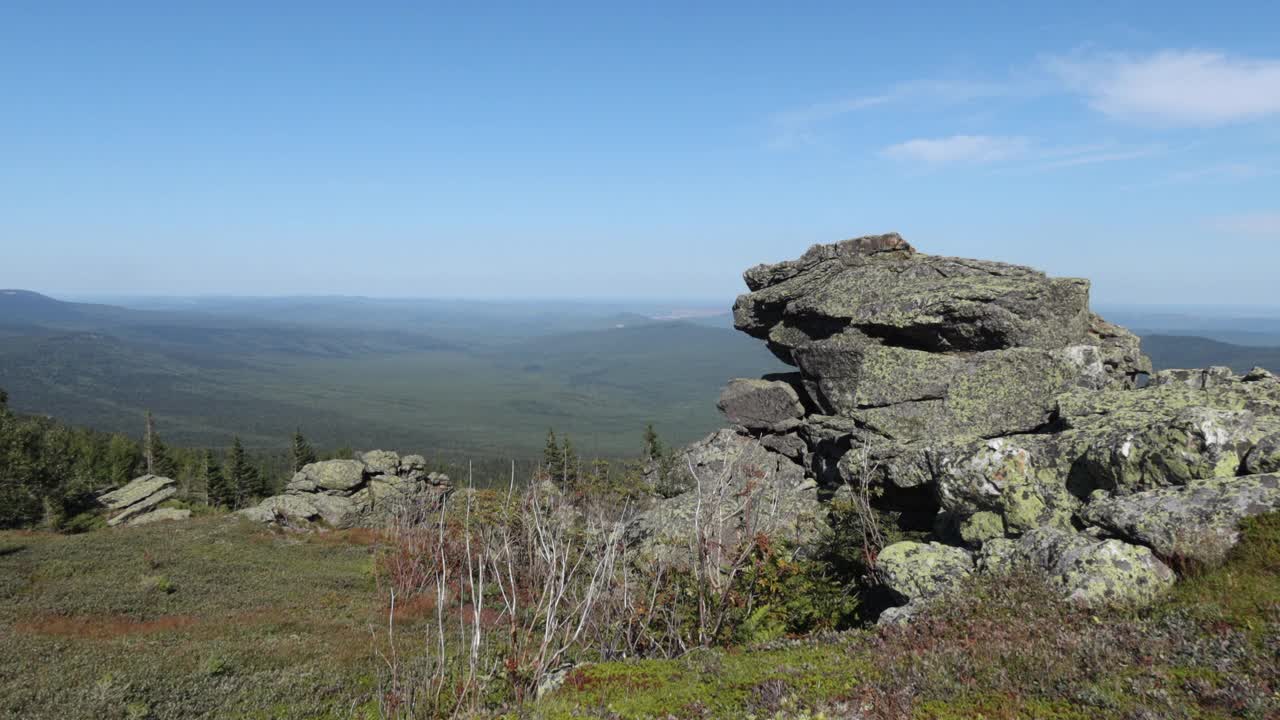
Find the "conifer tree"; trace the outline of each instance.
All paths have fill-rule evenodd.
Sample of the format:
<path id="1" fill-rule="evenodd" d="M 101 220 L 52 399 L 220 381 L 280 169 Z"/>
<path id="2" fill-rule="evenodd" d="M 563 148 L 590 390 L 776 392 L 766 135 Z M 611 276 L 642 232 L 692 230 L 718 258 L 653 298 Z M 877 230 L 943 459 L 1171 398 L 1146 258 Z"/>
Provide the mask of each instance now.
<path id="1" fill-rule="evenodd" d="M 643 438 L 644 446 L 644 455 L 645 459 L 653 461 L 661 459 L 665 453 L 665 450 L 660 439 L 657 434 L 653 424 L 649 422 L 645 429 Z"/>
<path id="2" fill-rule="evenodd" d="M 558 478 L 564 487 L 572 487 L 577 484 L 578 479 L 579 459 L 569 437 L 567 435 L 564 440 L 563 448 L 561 452 L 561 461 L 562 465 L 557 474 Z"/>
<path id="3" fill-rule="evenodd" d="M 295 473 L 299 471 L 306 465 L 313 463 L 317 461 L 317 456 L 313 448 L 301 433 L 300 428 L 297 428 L 293 436 L 292 451 L 292 471 Z"/>
<path id="4" fill-rule="evenodd" d="M 204 487 L 207 506 L 223 506 L 230 505 L 233 501 L 228 485 L 220 467 L 217 462 L 212 450 L 206 449 L 201 460 L 200 474 Z"/>
<path id="5" fill-rule="evenodd" d="M 246 506 L 253 497 L 260 496 L 262 491 L 259 470 L 249 462 L 239 437 L 235 435 L 228 465 L 228 481 L 229 489 L 233 499 L 232 504 L 237 509 Z"/>
<path id="6" fill-rule="evenodd" d="M 557 478 L 563 467 L 564 463 L 563 451 L 553 429 L 549 429 L 544 450 L 543 464 L 545 472 L 552 478 Z"/>
<path id="7" fill-rule="evenodd" d="M 150 410 L 147 410 L 145 416 L 145 423 L 143 447 L 144 458 L 146 465 L 146 471 L 149 475 L 155 473 L 155 456 L 154 452 L 155 436 L 155 428 L 153 415 Z"/>

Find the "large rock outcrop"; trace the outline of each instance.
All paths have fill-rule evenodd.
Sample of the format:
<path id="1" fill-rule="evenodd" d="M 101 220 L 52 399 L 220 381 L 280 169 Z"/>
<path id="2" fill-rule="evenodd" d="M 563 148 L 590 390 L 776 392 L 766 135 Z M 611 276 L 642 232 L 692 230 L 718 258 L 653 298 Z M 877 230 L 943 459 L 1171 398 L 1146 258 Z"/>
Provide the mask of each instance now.
<path id="1" fill-rule="evenodd" d="M 375 450 L 360 454 L 356 459 L 323 461 L 304 466 L 288 483 L 283 494 L 266 498 L 256 506 L 239 511 L 240 516 L 262 523 L 298 524 L 320 522 L 335 528 L 377 524 L 405 507 L 435 507 L 452 489 L 447 475 L 427 471 L 426 459 L 419 455 L 399 455 L 391 451 Z"/>
<path id="2" fill-rule="evenodd" d="M 175 508 L 158 508 L 162 503 L 173 498 L 178 492 L 176 480 L 151 474 L 147 474 L 137 478 L 118 489 L 100 496 L 98 500 L 106 515 L 108 526 L 145 524 L 162 520 L 181 520 L 190 516 L 190 510 Z"/>
<path id="3" fill-rule="evenodd" d="M 1088 280 L 1051 277 L 1025 266 L 920 254 L 896 233 L 815 246 L 797 260 L 755 267 L 744 273 L 748 290 L 733 306 L 736 328 L 762 340 L 798 372 L 757 380 L 733 379 L 719 401 L 738 439 L 719 434 L 691 448 L 737 444 L 756 467 L 787 468 L 787 486 L 798 505 L 834 494 L 843 487 L 874 486 L 875 508 L 900 521 L 909 516 L 920 541 L 883 549 L 881 575 L 902 602 L 928 599 L 969 573 L 1002 572 L 1011 564 L 1029 566 L 1057 583 L 1068 597 L 1087 603 L 1147 603 L 1173 580 L 1166 561 L 1187 558 L 1216 562 L 1234 542 L 1241 517 L 1280 509 L 1274 473 L 1280 472 L 1280 379 L 1262 369 L 1238 377 L 1226 368 L 1153 372 L 1136 336 L 1090 311 Z M 674 529 L 687 496 L 676 496 L 652 512 Z"/>

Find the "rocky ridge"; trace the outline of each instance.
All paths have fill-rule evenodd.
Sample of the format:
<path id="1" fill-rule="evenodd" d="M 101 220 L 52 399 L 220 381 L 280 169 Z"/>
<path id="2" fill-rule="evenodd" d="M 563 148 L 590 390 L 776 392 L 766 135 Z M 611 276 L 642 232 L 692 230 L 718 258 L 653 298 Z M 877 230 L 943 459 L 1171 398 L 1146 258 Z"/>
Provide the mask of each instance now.
<path id="1" fill-rule="evenodd" d="M 1239 519 L 1280 508 L 1280 379 L 1260 368 L 1241 377 L 1224 368 L 1153 372 L 1136 336 L 1090 311 L 1088 280 L 1050 277 L 1027 266 L 920 254 L 898 234 L 887 234 L 815 246 L 797 260 L 751 268 L 744 277 L 749 290 L 734 305 L 735 327 L 761 340 L 797 372 L 729 382 L 719 404 L 733 426 L 676 453 L 670 471 L 712 496 L 739 497 L 748 486 L 771 492 L 774 511 L 749 523 L 774 528 L 803 543 L 822 531 L 823 499 L 867 485 L 874 486 L 874 508 L 883 521 L 920 538 L 884 547 L 877 560 L 877 574 L 902 605 L 884 616 L 900 620 L 968 575 L 1031 566 L 1062 587 L 1064 594 L 1082 603 L 1147 603 L 1175 579 L 1167 563 L 1185 559 L 1215 563 L 1235 541 Z M 660 501 L 634 525 L 643 538 L 677 537 L 686 530 L 692 491 Z M 751 529 L 740 518 L 737 533 Z"/>
<path id="2" fill-rule="evenodd" d="M 254 521 L 271 524 L 298 524 L 318 522 L 337 528 L 377 524 L 399 509 L 414 504 L 435 507 L 452 489 L 448 476 L 427 470 L 427 461 L 420 455 L 399 455 L 393 451 L 375 450 L 358 454 L 355 459 L 322 461 L 304 466 L 286 485 L 284 493 L 264 499 L 258 505 L 239 511 L 239 515 Z"/>

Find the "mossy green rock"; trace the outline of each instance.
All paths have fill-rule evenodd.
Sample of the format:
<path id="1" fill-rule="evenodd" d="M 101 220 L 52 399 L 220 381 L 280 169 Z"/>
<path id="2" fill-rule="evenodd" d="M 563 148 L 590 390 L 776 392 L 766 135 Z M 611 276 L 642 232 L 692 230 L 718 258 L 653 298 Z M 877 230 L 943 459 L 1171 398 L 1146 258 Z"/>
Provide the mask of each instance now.
<path id="1" fill-rule="evenodd" d="M 905 541 L 893 544 L 883 549 L 876 559 L 876 570 L 888 588 L 904 601 L 912 601 L 931 598 L 943 594 L 973 572 L 974 562 L 972 555 L 966 550 L 936 542 L 924 543 Z"/>
<path id="2" fill-rule="evenodd" d="M 1060 587 L 1067 598 L 1089 606 L 1123 605 L 1140 606 L 1150 604 L 1174 582 L 1174 573 L 1147 548 L 1112 539 L 1102 540 L 1071 531 L 1053 528 L 1039 528 L 1029 532 L 1016 541 L 1002 540 L 988 542 L 979 555 L 977 565 L 982 573 L 1004 573 L 1026 567 L 1043 574 Z"/>

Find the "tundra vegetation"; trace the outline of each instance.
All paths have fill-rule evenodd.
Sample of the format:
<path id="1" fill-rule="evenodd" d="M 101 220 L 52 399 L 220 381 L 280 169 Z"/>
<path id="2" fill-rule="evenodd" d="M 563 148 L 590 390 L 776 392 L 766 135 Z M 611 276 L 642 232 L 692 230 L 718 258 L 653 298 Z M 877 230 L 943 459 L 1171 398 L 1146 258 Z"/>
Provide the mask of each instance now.
<path id="1" fill-rule="evenodd" d="M 28 460 L 59 456 L 39 443 L 10 444 L 7 493 L 34 508 L 23 517 L 46 528 L 0 533 L 0 710 L 20 717 L 709 718 L 1276 718 L 1280 705 L 1280 380 L 1260 367 L 1239 375 L 1227 367 L 1155 372 L 1134 335 L 1089 310 L 1087 282 L 1000 263 L 923 255 L 895 234 L 816 246 L 797 260 L 749 269 L 734 321 L 796 372 L 730 381 L 718 403 L 731 426 L 672 450 L 646 427 L 635 461 L 588 460 L 567 434 L 548 431 L 541 460 L 531 471 L 509 464 L 501 485 L 465 466 L 445 474 L 424 456 L 374 450 L 323 460 L 296 431 L 285 483 L 258 472 L 238 441 L 223 461 L 192 453 L 202 486 L 147 474 L 107 494 L 92 485 L 77 492 L 89 509 L 66 519 L 66 483 L 96 474 Z M 134 470 L 179 469 L 149 421 Z M 216 507 L 195 513 L 165 503 L 193 501 L 192 486 Z M 58 428 L 9 415 L 7 428 Z"/>

